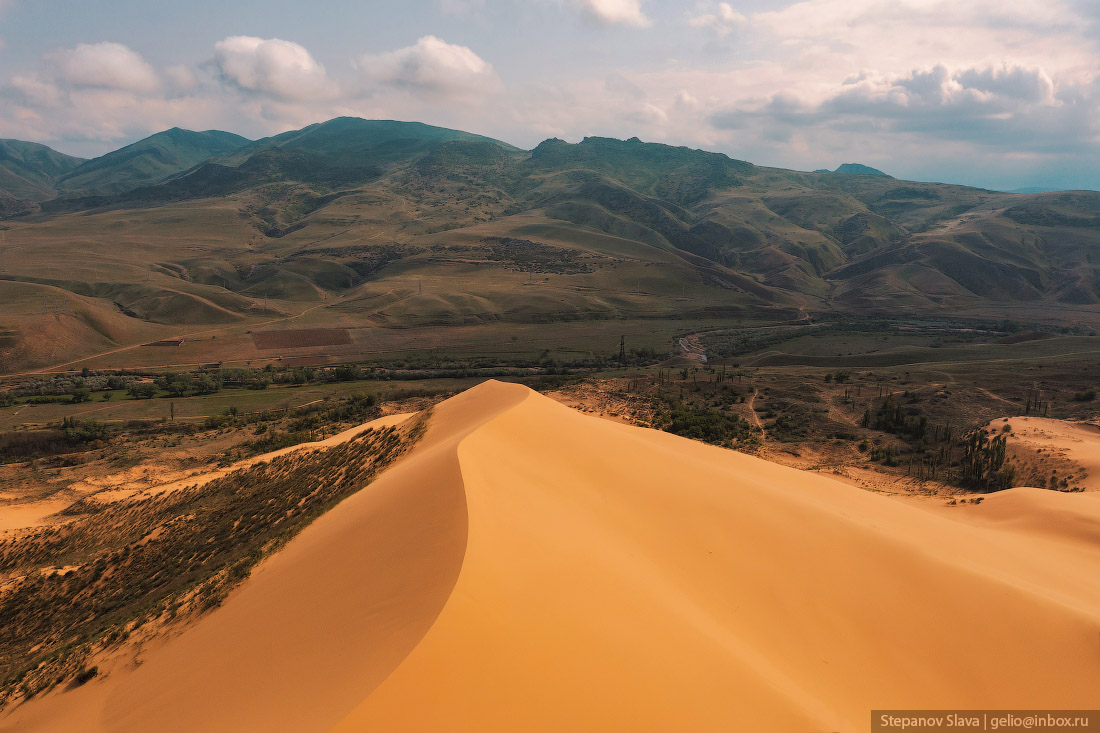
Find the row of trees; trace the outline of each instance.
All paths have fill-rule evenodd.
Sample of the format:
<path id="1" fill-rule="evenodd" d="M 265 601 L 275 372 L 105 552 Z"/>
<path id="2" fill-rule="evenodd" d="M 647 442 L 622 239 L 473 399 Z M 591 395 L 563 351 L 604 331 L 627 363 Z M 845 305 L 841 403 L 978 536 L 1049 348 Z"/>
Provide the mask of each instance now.
<path id="1" fill-rule="evenodd" d="M 1015 479 L 1015 468 L 1007 463 L 1007 439 L 1005 435 L 990 437 L 983 428 L 972 431 L 957 442 L 952 426 L 933 424 L 918 408 L 902 404 L 887 396 L 879 408 L 866 410 L 860 423 L 863 427 L 875 429 L 901 437 L 913 443 L 908 462 L 908 471 L 919 478 L 937 478 L 947 472 L 946 478 L 953 479 L 960 485 L 974 491 L 988 492 L 1011 488 Z M 896 447 L 877 447 L 871 451 L 871 460 L 880 460 L 887 465 L 896 466 L 902 463 Z"/>
<path id="2" fill-rule="evenodd" d="M 963 456 L 960 463 L 960 481 L 962 485 L 973 490 L 987 492 L 1011 488 L 1015 477 L 1015 467 L 1006 464 L 1006 456 L 1007 438 L 1003 433 L 991 439 L 984 430 L 979 429 L 969 434 L 965 440 Z"/>

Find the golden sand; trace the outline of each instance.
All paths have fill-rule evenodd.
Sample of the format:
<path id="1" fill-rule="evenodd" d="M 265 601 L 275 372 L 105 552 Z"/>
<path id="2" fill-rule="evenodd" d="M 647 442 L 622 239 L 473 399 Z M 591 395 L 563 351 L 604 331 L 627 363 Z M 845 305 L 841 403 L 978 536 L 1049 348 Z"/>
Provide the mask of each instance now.
<path id="1" fill-rule="evenodd" d="M 143 656 L 140 666 L 119 665 L 75 691 L 47 695 L 0 719 L 3 731 L 865 731 L 873 708 L 1100 708 L 1100 504 L 1095 495 L 1012 490 L 956 513 L 933 512 L 830 479 L 662 433 L 584 416 L 518 385 L 488 382 L 437 406 L 427 434 L 413 454 L 320 519 L 259 568 L 220 608 Z"/>

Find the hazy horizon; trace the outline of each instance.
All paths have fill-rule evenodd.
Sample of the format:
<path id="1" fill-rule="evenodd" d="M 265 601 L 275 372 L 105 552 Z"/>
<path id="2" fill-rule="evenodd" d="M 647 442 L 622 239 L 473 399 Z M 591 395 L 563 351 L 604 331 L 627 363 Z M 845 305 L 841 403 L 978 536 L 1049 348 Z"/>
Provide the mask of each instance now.
<path id="1" fill-rule="evenodd" d="M 255 139 L 340 116 L 412 120 L 487 135 L 528 150 L 550 136 L 576 142 L 586 135 L 633 138 L 716 151 L 761 165 L 812 171 L 857 161 L 903 179 L 956 183 L 994 189 L 1100 189 L 1100 53 L 1097 9 L 1082 1 L 973 2 L 961 7 L 936 0 L 807 0 L 803 2 L 700 2 L 687 6 L 643 0 L 542 0 L 521 4 L 480 0 L 419 0 L 401 8 L 334 0 L 306 9 L 284 0 L 149 8 L 133 0 L 35 3 L 0 0 L 0 137 L 40 142 L 67 154 L 94 157 L 171 127 L 224 130 Z"/>

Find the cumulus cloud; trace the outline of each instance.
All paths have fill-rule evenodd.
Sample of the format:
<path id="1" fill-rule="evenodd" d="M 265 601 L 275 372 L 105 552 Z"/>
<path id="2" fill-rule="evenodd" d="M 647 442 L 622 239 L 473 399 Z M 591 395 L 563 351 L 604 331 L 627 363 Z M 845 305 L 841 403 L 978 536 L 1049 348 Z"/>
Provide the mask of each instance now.
<path id="1" fill-rule="evenodd" d="M 158 77 L 152 66 L 137 53 L 124 45 L 110 42 L 79 44 L 74 48 L 56 52 L 48 57 L 56 66 L 59 78 L 64 82 L 75 87 L 94 87 L 123 90 L 139 93 L 155 92 L 159 85 Z"/>
<path id="2" fill-rule="evenodd" d="M 63 97 L 61 90 L 51 82 L 45 81 L 34 75 L 15 75 L 10 80 L 10 86 L 21 95 L 26 103 L 38 107 L 55 107 L 62 103 Z"/>
<path id="3" fill-rule="evenodd" d="M 328 78 L 324 68 L 302 45 L 279 39 L 265 39 L 249 36 L 232 36 L 216 43 L 214 51 L 214 63 L 223 80 L 244 91 L 268 95 L 288 101 L 304 101 L 330 98 L 336 93 L 336 87 Z"/>
<path id="4" fill-rule="evenodd" d="M 499 81 L 491 65 L 467 47 L 448 43 L 432 35 L 421 38 L 413 45 L 383 54 L 361 56 L 357 65 L 367 79 L 377 84 L 414 91 L 451 96 L 494 92 L 499 86 Z"/>
<path id="5" fill-rule="evenodd" d="M 1063 151 L 1089 145 L 1097 100 L 1082 99 L 1080 89 L 1067 90 L 1072 103 L 1062 98 L 1056 85 L 1042 68 L 1011 65 L 951 69 L 941 64 L 928 68 L 912 70 L 904 74 L 863 73 L 844 80 L 823 99 L 810 99 L 786 92 L 744 101 L 713 113 L 709 120 L 717 128 L 731 130 L 761 129 L 786 130 L 787 135 L 796 130 L 861 132 L 865 135 L 893 135 L 897 141 L 906 135 L 924 139 L 964 142 L 985 148 L 998 148 L 1019 153 Z"/>
<path id="6" fill-rule="evenodd" d="M 748 25 L 749 21 L 747 17 L 738 11 L 729 2 L 721 2 L 711 11 L 689 17 L 689 24 L 694 27 L 703 28 L 711 31 L 720 37 L 725 36 Z"/>
<path id="7" fill-rule="evenodd" d="M 674 101 L 675 107 L 689 109 L 697 107 L 700 104 L 698 98 L 685 89 L 681 89 L 675 94 Z"/>
<path id="8" fill-rule="evenodd" d="M 1054 103 L 1054 83 L 1043 69 L 1037 68 L 1030 69 L 1018 66 L 1009 66 L 1007 63 L 998 68 L 970 69 L 961 72 L 956 79 L 962 87 L 981 91 L 1013 99 L 1034 103 Z"/>
<path id="9" fill-rule="evenodd" d="M 1016 63 L 1067 71 L 1092 66 L 1095 44 L 1082 42 L 1082 16 L 1064 0 L 970 0 L 961 3 L 944 0 L 804 0 L 781 9 L 753 14 L 749 21 L 759 36 L 770 36 L 786 56 L 796 64 L 803 53 L 803 71 L 812 66 L 831 73 L 840 68 L 865 67 L 897 73 L 920 64 L 944 63 L 950 66 L 997 63 L 1007 58 Z"/>
<path id="10" fill-rule="evenodd" d="M 584 13 L 597 22 L 604 25 L 621 25 L 641 28 L 650 26 L 652 22 L 641 9 L 640 0 L 578 0 L 580 7 Z"/>
<path id="11" fill-rule="evenodd" d="M 941 64 L 929 69 L 919 69 L 900 76 L 864 76 L 845 85 L 821 107 L 830 112 L 914 118 L 927 114 L 942 116 L 949 113 L 957 117 L 961 116 L 1002 120 L 1025 113 L 1039 106 L 1058 107 L 1053 84 L 1043 69 L 1004 65 L 999 68 L 967 68 L 952 71 Z"/>

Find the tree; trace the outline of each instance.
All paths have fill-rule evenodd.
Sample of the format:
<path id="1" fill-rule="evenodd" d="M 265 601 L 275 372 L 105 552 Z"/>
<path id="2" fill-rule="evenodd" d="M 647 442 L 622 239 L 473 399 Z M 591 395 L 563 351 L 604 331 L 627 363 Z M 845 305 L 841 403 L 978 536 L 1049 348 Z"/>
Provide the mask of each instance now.
<path id="1" fill-rule="evenodd" d="M 193 380 L 190 374 L 167 373 L 155 379 L 155 384 L 161 389 L 167 392 L 171 397 L 183 397 L 192 385 Z"/>
<path id="2" fill-rule="evenodd" d="M 159 390 L 157 386 L 153 383 L 144 382 L 146 383 L 133 383 L 128 389 L 128 394 L 135 399 L 149 399 L 156 396 Z"/>
<path id="3" fill-rule="evenodd" d="M 997 491 L 1011 487 L 1015 477 L 1015 467 L 1006 464 L 1006 455 L 1007 439 L 1005 435 L 1000 435 L 990 440 L 985 431 L 980 429 L 969 434 L 966 439 L 964 454 L 961 463 L 961 481 L 963 485 L 978 491 Z"/>
<path id="4" fill-rule="evenodd" d="M 217 392 L 221 389 L 222 385 L 220 380 L 208 374 L 201 374 L 194 383 L 197 394 L 212 394 Z"/>

